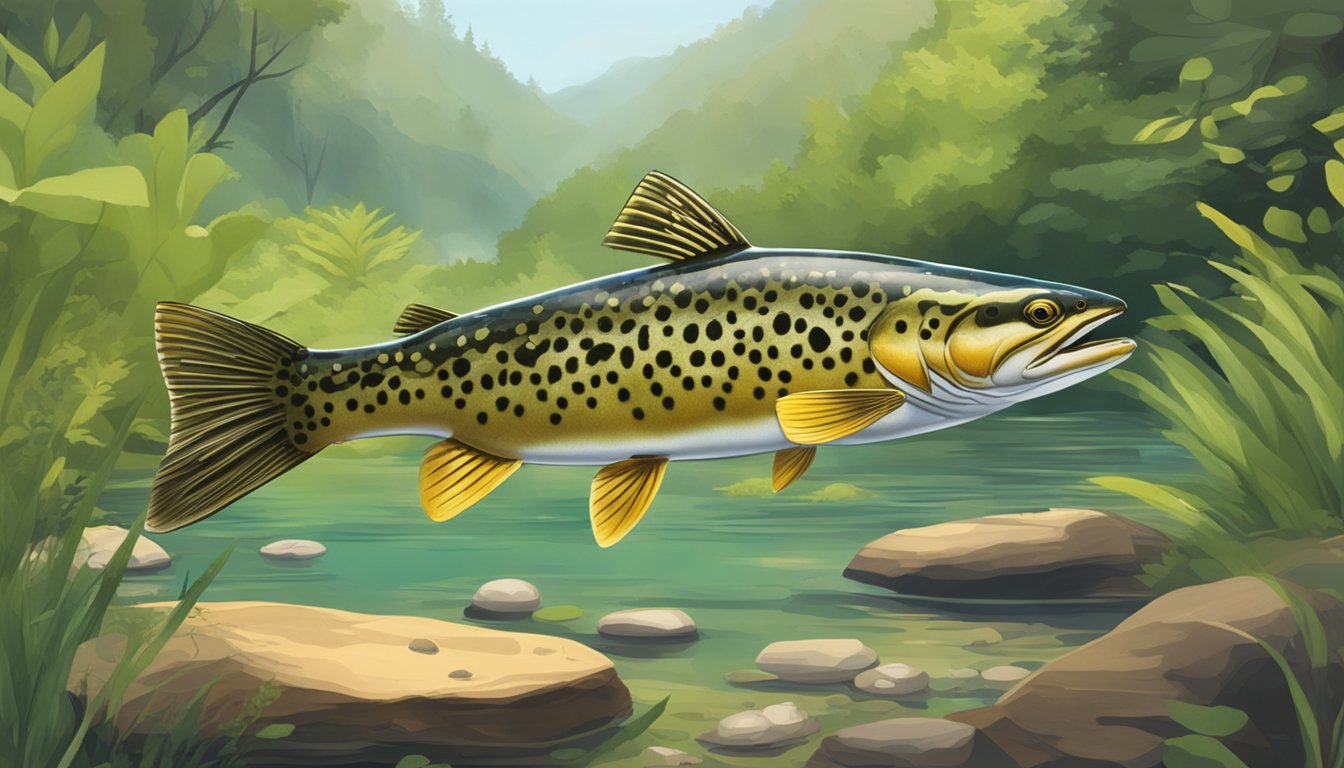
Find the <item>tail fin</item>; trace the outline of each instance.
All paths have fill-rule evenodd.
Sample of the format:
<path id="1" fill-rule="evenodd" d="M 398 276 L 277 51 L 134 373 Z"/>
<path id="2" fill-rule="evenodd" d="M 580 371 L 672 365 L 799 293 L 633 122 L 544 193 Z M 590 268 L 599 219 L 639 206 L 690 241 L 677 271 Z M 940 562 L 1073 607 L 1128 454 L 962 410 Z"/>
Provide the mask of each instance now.
<path id="1" fill-rule="evenodd" d="M 171 404 L 171 432 L 167 454 L 158 468 L 151 494 L 146 529 L 155 532 L 171 531 L 205 518 L 314 455 L 293 446 L 286 432 L 286 407 L 281 388 L 290 381 L 276 377 L 303 355 L 304 348 L 291 340 L 261 327 L 193 306 L 167 302 L 158 304 L 155 321 L 156 345 Z"/>

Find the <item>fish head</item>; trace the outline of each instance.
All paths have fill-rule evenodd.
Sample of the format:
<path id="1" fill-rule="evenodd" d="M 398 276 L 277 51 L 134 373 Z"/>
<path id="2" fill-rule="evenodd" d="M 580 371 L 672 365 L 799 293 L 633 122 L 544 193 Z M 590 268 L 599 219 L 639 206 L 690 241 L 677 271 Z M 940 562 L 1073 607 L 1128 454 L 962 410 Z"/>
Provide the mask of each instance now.
<path id="1" fill-rule="evenodd" d="M 922 289 L 892 300 L 869 329 L 870 350 L 877 367 L 890 382 L 903 389 L 914 388 L 933 398 L 943 391 L 952 399 L 988 402 L 993 398 L 1021 401 L 1057 391 L 1108 370 L 1128 358 L 1136 346 L 1130 338 L 1090 339 L 1095 329 L 1124 312 L 1126 304 L 1116 297 L 1087 289 L 1049 283 L 1004 285 L 967 281 L 945 290 Z"/>

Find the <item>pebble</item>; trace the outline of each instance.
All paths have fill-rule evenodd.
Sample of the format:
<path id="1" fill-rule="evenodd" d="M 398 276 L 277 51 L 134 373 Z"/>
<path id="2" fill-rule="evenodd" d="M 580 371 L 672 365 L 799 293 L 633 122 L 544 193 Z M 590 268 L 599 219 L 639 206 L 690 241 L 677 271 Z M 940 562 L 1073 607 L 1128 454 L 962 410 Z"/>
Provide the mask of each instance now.
<path id="1" fill-rule="evenodd" d="M 929 685 L 929 677 L 927 673 L 917 668 L 901 663 L 888 663 L 860 673 L 854 680 L 855 687 L 867 693 L 886 696 L 898 696 L 918 693 L 926 690 Z"/>
<path id="2" fill-rule="evenodd" d="M 963 766 L 971 759 L 975 729 L 969 725 L 936 718 L 910 717 L 878 721 L 840 730 L 824 739 L 813 760 L 809 763 L 844 766 L 883 766 L 887 768 L 925 768 Z"/>
<path id="3" fill-rule="evenodd" d="M 837 683 L 852 681 L 856 674 L 878 664 L 877 653 L 856 639 L 814 639 L 812 640 L 784 641 L 772 643 L 760 652 L 756 660 L 757 667 L 786 681 L 798 683 Z"/>
<path id="4" fill-rule="evenodd" d="M 491 581 L 484 584 L 476 591 L 471 603 L 472 607 L 491 613 L 500 614 L 530 614 L 542 605 L 540 594 L 536 587 L 528 582 L 518 579 L 506 578 Z"/>
<path id="5" fill-rule="evenodd" d="M 629 638 L 685 638 L 698 634 L 698 627 L 689 615 L 678 609 L 633 609 L 611 613 L 598 620 L 597 629 L 600 634 L 612 637 Z"/>
<path id="6" fill-rule="evenodd" d="M 645 749 L 642 754 L 643 764 L 647 768 L 656 768 L 662 766 L 677 766 L 698 765 L 702 763 L 701 759 L 690 755 L 682 750 L 661 746 L 652 746 Z"/>
<path id="7" fill-rule="evenodd" d="M 723 718 L 715 729 L 700 735 L 699 740 L 707 745 L 744 749 L 765 749 L 802 740 L 818 731 L 819 727 L 817 722 L 792 702 L 785 702 L 764 707 L 760 710 L 748 710 Z"/>
<path id="8" fill-rule="evenodd" d="M 297 539 L 287 539 L 273 542 L 260 548 L 260 554 L 265 557 L 277 560 L 304 560 L 316 558 L 324 554 L 327 550 L 325 546 L 317 541 Z"/>
<path id="9" fill-rule="evenodd" d="M 412 651 L 430 655 L 437 654 L 439 649 L 436 643 L 426 638 L 416 638 L 410 642 L 408 648 Z"/>
<path id="10" fill-rule="evenodd" d="M 988 668 L 981 673 L 981 677 L 986 681 L 1000 683 L 1015 682 L 1025 678 L 1030 674 L 1030 670 L 1015 666 L 1007 665 L 1001 665 Z"/>
<path id="11" fill-rule="evenodd" d="M 449 673 L 449 677 L 455 679 L 469 679 L 473 677 L 473 673 L 466 669 L 456 669 Z"/>

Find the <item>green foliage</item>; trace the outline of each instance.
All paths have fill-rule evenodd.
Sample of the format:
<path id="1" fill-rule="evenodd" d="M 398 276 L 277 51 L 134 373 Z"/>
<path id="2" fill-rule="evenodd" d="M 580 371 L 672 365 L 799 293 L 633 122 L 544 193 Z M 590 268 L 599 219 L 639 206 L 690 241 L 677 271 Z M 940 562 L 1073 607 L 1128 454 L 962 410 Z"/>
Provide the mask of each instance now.
<path id="1" fill-rule="evenodd" d="M 1234 708 L 1223 706 L 1208 706 L 1191 704 L 1179 701 L 1172 701 L 1168 703 L 1168 712 L 1173 720 L 1195 734 L 1214 737 L 1228 736 L 1240 730 L 1248 721 L 1247 714 Z"/>
<path id="2" fill-rule="evenodd" d="M 297 227 L 295 234 L 298 242 L 289 246 L 286 251 L 318 267 L 331 282 L 346 288 L 354 287 L 365 281 L 374 270 L 403 258 L 418 238 L 419 232 L 408 232 L 400 226 L 385 230 L 393 215 L 380 216 L 380 209 L 367 210 L 362 202 L 351 209 L 335 207 L 327 211 L 308 209 L 308 219 Z"/>

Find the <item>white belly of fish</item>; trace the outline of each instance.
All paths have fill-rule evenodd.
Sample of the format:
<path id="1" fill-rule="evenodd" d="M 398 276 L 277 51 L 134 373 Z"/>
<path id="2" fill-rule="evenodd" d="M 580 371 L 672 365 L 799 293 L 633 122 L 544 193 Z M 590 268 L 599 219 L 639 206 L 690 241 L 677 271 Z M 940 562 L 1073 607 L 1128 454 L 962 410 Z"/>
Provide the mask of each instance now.
<path id="1" fill-rule="evenodd" d="M 737 422 L 730 425 L 707 426 L 672 435 L 641 435 L 637 433 L 606 438 L 599 441 L 559 441 L 524 447 L 520 456 L 526 463 L 588 466 L 603 465 L 638 456 L 665 456 L 672 460 L 712 459 L 768 453 L 797 446 L 786 439 L 776 418 L 768 418 L 753 422 Z M 908 403 L 865 430 L 829 444 L 849 445 L 879 442 L 941 429 L 969 421 L 984 413 L 976 413 L 949 417 L 921 409 L 912 403 Z"/>

